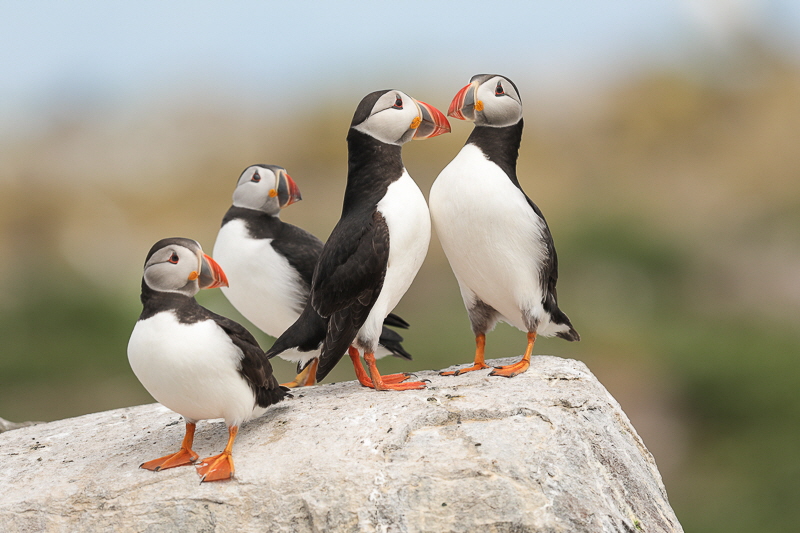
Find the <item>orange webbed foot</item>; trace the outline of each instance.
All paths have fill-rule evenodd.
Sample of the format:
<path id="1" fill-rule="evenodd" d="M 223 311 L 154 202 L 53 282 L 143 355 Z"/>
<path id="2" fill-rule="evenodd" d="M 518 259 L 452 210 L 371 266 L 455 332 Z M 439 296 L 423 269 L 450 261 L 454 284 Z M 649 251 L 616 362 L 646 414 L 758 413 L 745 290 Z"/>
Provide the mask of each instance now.
<path id="1" fill-rule="evenodd" d="M 475 336 L 476 346 L 476 350 L 474 358 L 474 365 L 453 371 L 441 372 L 438 375 L 445 376 L 457 376 L 464 373 L 490 368 L 490 366 L 485 364 L 484 356 L 485 346 L 485 334 L 479 334 Z"/>
<path id="2" fill-rule="evenodd" d="M 153 471 L 157 471 L 175 467 L 183 466 L 193 464 L 199 457 L 197 453 L 190 449 L 181 448 L 179 452 L 143 463 L 139 466 L 141 468 Z"/>
<path id="3" fill-rule="evenodd" d="M 316 384 L 316 372 L 318 365 L 318 359 L 315 359 L 298 374 L 293 381 L 281 384 L 281 386 L 289 388 L 295 388 L 299 387 L 312 386 Z"/>
<path id="4" fill-rule="evenodd" d="M 357 379 L 362 386 L 375 389 L 375 386 L 373 381 L 363 368 L 360 361 L 360 357 L 357 349 L 351 346 L 348 352 L 353 363 Z M 406 373 L 399 373 L 382 376 L 382 381 L 386 384 L 393 384 L 403 382 L 409 378 L 410 374 Z"/>
<path id="5" fill-rule="evenodd" d="M 493 376 L 498 376 L 511 378 L 527 371 L 530 365 L 530 360 L 523 359 L 517 363 L 511 365 L 507 365 L 499 367 L 495 367 L 493 371 L 488 375 Z"/>
<path id="6" fill-rule="evenodd" d="M 410 377 L 410 374 L 404 373 L 397 374 L 392 374 L 384 376 L 380 376 L 384 384 L 393 384 L 402 383 Z M 360 385 L 370 388 L 375 389 L 375 386 L 371 378 L 367 376 L 363 376 L 359 378 Z"/>
<path id="7" fill-rule="evenodd" d="M 469 367 L 464 368 L 453 371 L 439 372 L 439 375 L 444 376 L 457 376 L 461 374 L 478 370 L 492 368 L 484 363 L 476 363 Z"/>
<path id="8" fill-rule="evenodd" d="M 197 471 L 201 478 L 201 483 L 206 482 L 230 479 L 233 475 L 235 471 L 232 455 L 227 452 L 222 452 L 221 454 L 204 459 L 197 467 Z"/>
<path id="9" fill-rule="evenodd" d="M 401 383 L 407 380 L 411 375 L 407 373 L 398 373 L 396 374 L 382 375 L 381 377 L 383 382 L 386 384 Z"/>
<path id="10" fill-rule="evenodd" d="M 177 453 L 146 462 L 141 464 L 139 468 L 155 471 L 192 464 L 199 458 L 198 454 L 192 450 L 193 440 L 196 428 L 196 424 L 192 422 L 187 422 L 185 428 L 185 434 L 180 449 Z"/>
<path id="11" fill-rule="evenodd" d="M 224 450 L 221 454 L 204 459 L 197 467 L 197 471 L 201 478 L 201 482 L 216 481 L 230 479 L 233 475 L 235 471 L 232 455 L 232 448 L 236 437 L 238 433 L 238 426 L 231 426 L 228 428 L 229 434 L 229 438 L 226 446 Z"/>
<path id="12" fill-rule="evenodd" d="M 302 386 L 300 382 L 299 383 L 296 377 L 295 380 L 291 381 L 292 382 L 281 383 L 280 386 L 292 389 L 295 388 Z"/>
<path id="13" fill-rule="evenodd" d="M 409 390 L 422 390 L 426 388 L 426 384 L 423 382 L 413 382 L 391 383 L 384 382 L 380 383 L 374 387 L 377 390 L 385 391 L 386 390 L 396 390 L 400 391 Z"/>
<path id="14" fill-rule="evenodd" d="M 364 357 L 369 369 L 373 385 L 375 390 L 417 390 L 426 389 L 425 382 L 405 382 L 408 376 L 405 374 L 397 374 L 382 376 L 378 370 L 376 364 L 375 357 L 373 352 L 365 352 Z M 388 376 L 390 381 L 385 381 Z M 395 380 L 400 379 L 400 382 Z"/>

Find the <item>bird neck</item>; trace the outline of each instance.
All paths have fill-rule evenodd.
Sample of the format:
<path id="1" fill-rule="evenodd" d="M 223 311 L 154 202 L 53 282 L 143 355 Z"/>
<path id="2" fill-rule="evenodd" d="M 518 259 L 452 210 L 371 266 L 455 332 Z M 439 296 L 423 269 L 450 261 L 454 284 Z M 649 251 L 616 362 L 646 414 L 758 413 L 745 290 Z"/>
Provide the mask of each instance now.
<path id="1" fill-rule="evenodd" d="M 517 123 L 510 126 L 501 127 L 481 126 L 475 126 L 466 143 L 476 145 L 489 160 L 496 164 L 511 178 L 514 183 L 518 183 L 516 172 L 516 167 L 523 130 L 523 121 L 521 118 Z"/>
<path id="2" fill-rule="evenodd" d="M 231 206 L 222 220 L 222 226 L 233 220 L 241 220 L 245 223 L 248 232 L 251 237 L 256 239 L 275 238 L 279 233 L 284 224 L 280 219 L 278 214 L 269 214 L 262 211 L 236 206 Z"/>
<path id="3" fill-rule="evenodd" d="M 386 190 L 390 184 L 402 176 L 404 169 L 401 146 L 384 143 L 371 136 L 351 128 L 347 137 L 348 149 L 348 171 L 343 210 L 347 210 L 358 205 L 365 205 L 374 206 L 385 194 Z"/>
<path id="4" fill-rule="evenodd" d="M 143 278 L 142 281 L 142 289 L 140 298 L 143 306 L 143 310 L 140 316 L 140 320 L 148 318 L 161 311 L 169 309 L 178 309 L 184 306 L 193 304 L 198 305 L 194 297 L 179 293 L 157 291 L 148 286 Z"/>

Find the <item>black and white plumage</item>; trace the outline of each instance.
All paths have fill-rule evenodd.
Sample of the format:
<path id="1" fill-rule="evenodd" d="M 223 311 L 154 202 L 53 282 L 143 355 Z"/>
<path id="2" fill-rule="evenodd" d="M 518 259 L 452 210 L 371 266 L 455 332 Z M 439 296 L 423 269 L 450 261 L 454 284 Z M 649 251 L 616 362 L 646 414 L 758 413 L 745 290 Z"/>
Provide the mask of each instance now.
<path id="1" fill-rule="evenodd" d="M 402 145 L 413 138 L 424 139 L 449 131 L 449 124 L 441 112 L 395 89 L 370 93 L 358 104 L 348 135 L 348 174 L 341 217 L 322 251 L 313 277 L 309 301 L 299 319 L 278 339 L 268 355 L 276 355 L 285 349 L 305 343 L 315 314 L 324 319 L 325 333 L 317 375 L 324 376 L 348 350 L 358 372 L 360 365 L 357 350 L 362 350 L 375 388 L 401 390 L 425 387 L 422 382 L 402 383 L 387 380 L 378 373 L 374 355 L 384 320 L 408 289 L 426 255 L 430 237 L 430 216 L 423 195 L 404 167 L 401 155 Z"/>
<path id="2" fill-rule="evenodd" d="M 476 75 L 454 98 L 448 111 L 449 116 L 474 122 L 475 126 L 461 151 L 441 172 L 432 186 L 429 200 L 433 224 L 459 285 L 476 340 L 474 366 L 445 374 L 456 374 L 488 367 L 484 362 L 485 335 L 500 321 L 504 321 L 528 333 L 528 346 L 521 362 L 492 371 L 492 375 L 511 377 L 527 370 L 536 335 L 557 336 L 574 342 L 581 339 L 567 317 L 558 307 L 556 293 L 558 270 L 557 257 L 551 233 L 542 213 L 521 188 L 516 171 L 516 166 L 523 128 L 522 105 L 516 86 L 507 78 L 497 75 Z"/>
<path id="3" fill-rule="evenodd" d="M 309 296 L 313 273 L 323 246 L 323 242 L 310 233 L 279 218 L 281 209 L 301 199 L 299 188 L 283 167 L 272 165 L 253 165 L 243 170 L 233 194 L 233 204 L 224 216 L 213 250 L 214 258 L 225 270 L 230 285 L 221 289 L 234 307 L 246 318 L 267 334 L 277 338 L 299 318 Z M 321 317 L 314 315 L 309 326 L 317 332 L 315 344 L 311 334 L 304 346 L 291 348 L 281 353 L 281 357 L 297 363 L 298 376 L 285 386 L 313 385 L 316 379 L 317 361 L 325 334 L 325 323 Z M 380 337 L 379 357 L 392 353 L 410 360 L 411 356 L 402 348 L 400 335 L 384 327 Z M 388 322 L 399 327 L 408 327 L 407 323 L 395 315 L 390 315 Z"/>
<path id="4" fill-rule="evenodd" d="M 214 260 L 204 254 L 197 241 L 181 238 L 171 238 L 158 241 L 148 253 L 144 268 L 141 297 L 143 310 L 132 332 L 128 346 L 129 363 L 140 382 L 157 401 L 183 416 L 188 426 L 181 452 L 145 463 L 142 468 L 157 470 L 193 463 L 198 457 L 191 449 L 196 421 L 223 417 L 229 429 L 229 441 L 223 453 L 203 461 L 198 470 L 205 481 L 230 478 L 234 470 L 231 450 L 239 425 L 262 414 L 267 407 L 282 400 L 287 394 L 272 374 L 271 364 L 253 336 L 240 324 L 212 312 L 199 305 L 193 297 L 200 289 L 224 286 L 227 282 L 224 272 Z"/>

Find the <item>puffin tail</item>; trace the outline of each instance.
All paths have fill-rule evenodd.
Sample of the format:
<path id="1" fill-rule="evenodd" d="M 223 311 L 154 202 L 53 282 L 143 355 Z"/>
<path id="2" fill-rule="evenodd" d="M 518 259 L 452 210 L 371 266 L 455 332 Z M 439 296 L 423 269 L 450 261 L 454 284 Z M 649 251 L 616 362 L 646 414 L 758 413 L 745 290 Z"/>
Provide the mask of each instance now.
<path id="1" fill-rule="evenodd" d="M 265 352 L 267 357 L 270 359 L 280 354 L 289 349 L 294 348 L 302 352 L 306 352 L 318 349 L 325 338 L 326 322 L 311 306 L 309 301 L 301 314 L 295 322 L 281 334 L 270 349 Z"/>
<path id="2" fill-rule="evenodd" d="M 578 332 L 570 325 L 569 331 L 560 332 L 555 335 L 561 338 L 570 341 L 580 341 L 580 336 Z"/>
<path id="3" fill-rule="evenodd" d="M 261 407 L 267 407 L 277 403 L 287 398 L 293 398 L 289 388 L 280 385 L 274 375 L 270 374 L 266 382 L 255 390 L 256 396 L 256 403 Z"/>
<path id="4" fill-rule="evenodd" d="M 393 313 L 389 313 L 383 322 L 384 326 L 389 326 L 403 329 L 407 329 L 411 326 L 409 323 L 399 316 Z"/>
<path id="5" fill-rule="evenodd" d="M 388 328 L 384 324 L 379 340 L 379 344 L 391 352 L 395 356 L 411 361 L 412 357 L 411 354 L 406 351 L 402 345 L 403 337 L 396 332 Z"/>
<path id="6" fill-rule="evenodd" d="M 556 307 L 551 313 L 551 323 L 561 326 L 562 330 L 556 333 L 557 337 L 570 341 L 580 341 L 580 335 L 573 327 L 570 320 L 565 313 Z M 563 330 L 563 326 L 567 327 Z"/>

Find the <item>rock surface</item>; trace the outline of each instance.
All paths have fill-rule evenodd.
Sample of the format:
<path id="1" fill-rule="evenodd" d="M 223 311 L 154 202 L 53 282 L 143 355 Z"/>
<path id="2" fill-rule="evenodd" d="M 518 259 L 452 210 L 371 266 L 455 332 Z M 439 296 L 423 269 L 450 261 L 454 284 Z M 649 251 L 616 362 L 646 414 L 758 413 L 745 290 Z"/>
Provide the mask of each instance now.
<path id="1" fill-rule="evenodd" d="M 427 391 L 375 392 L 350 381 L 295 391 L 295 398 L 269 409 L 264 416 L 243 426 L 234 448 L 236 476 L 232 481 L 201 484 L 193 466 L 153 473 L 137 468 L 141 462 L 177 451 L 185 429 L 180 417 L 158 404 L 132 407 L 18 429 L 0 434 L 0 521 L 3 531 L 71 531 L 408 532 L 670 532 L 683 531 L 671 508 L 655 462 L 616 401 L 581 362 L 546 356 L 534 357 L 530 371 L 512 379 L 489 377 L 486 370 L 455 377 L 442 377 L 433 372 L 418 372 L 417 377 L 431 380 Z M 222 422 L 199 423 L 194 448 L 203 458 L 221 452 L 228 434 Z M 517 359 L 494 361 L 504 365 Z"/>

